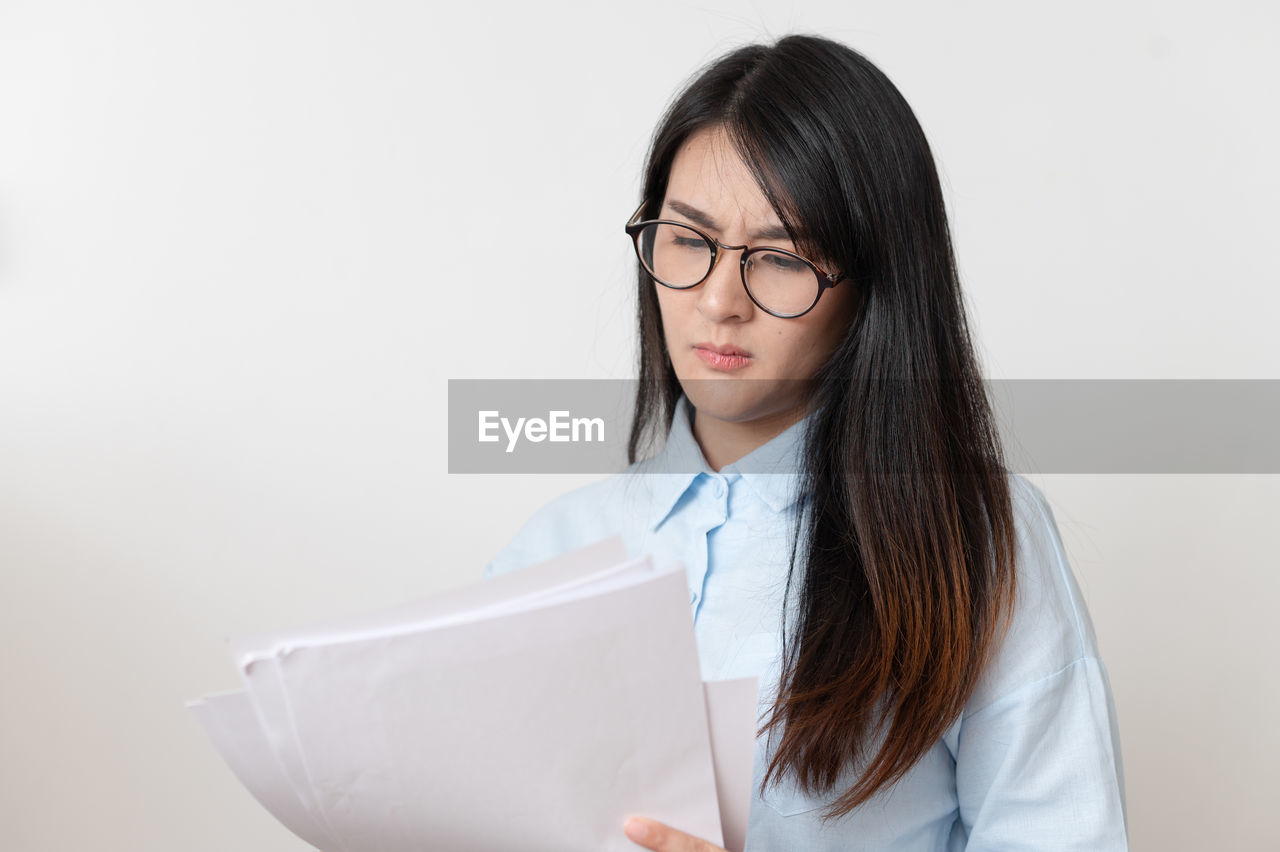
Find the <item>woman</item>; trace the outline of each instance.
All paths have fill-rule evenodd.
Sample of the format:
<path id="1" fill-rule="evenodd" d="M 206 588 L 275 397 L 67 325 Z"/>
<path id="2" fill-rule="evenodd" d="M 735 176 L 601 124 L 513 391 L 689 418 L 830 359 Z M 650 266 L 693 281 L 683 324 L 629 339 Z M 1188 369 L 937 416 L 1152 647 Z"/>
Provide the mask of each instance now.
<path id="1" fill-rule="evenodd" d="M 734 51 L 705 68 L 673 102 L 655 132 L 645 171 L 641 205 L 627 226 L 639 259 L 639 381 L 627 471 L 560 497 L 534 515 L 486 570 L 496 575 L 622 531 L 628 552 L 686 564 L 704 680 L 758 674 L 763 714 L 746 848 L 777 850 L 1127 849 L 1122 768 L 1114 707 L 1089 617 L 1043 494 L 1005 467 L 968 332 L 939 181 L 927 142 L 910 108 L 892 83 L 861 54 L 827 39 L 795 35 Z M 624 827 L 635 843 L 652 850 L 710 850 L 711 843 L 639 817 Z M 641 460 L 642 450 L 664 433 L 662 452 Z"/>

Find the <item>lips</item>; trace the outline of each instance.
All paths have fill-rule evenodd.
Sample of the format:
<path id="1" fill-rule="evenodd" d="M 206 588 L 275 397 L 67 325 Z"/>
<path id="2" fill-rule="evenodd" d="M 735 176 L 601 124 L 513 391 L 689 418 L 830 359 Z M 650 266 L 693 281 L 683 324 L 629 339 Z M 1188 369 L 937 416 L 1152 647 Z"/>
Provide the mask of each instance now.
<path id="1" fill-rule="evenodd" d="M 693 349 L 694 355 L 704 364 L 711 369 L 721 372 L 733 372 L 746 368 L 754 362 L 751 355 L 739 347 L 728 345 L 716 345 L 708 343 L 695 344 Z"/>
<path id="2" fill-rule="evenodd" d="M 727 344 L 723 345 L 715 345 L 708 342 L 704 342 L 693 345 L 695 349 L 702 349 L 722 355 L 733 356 L 751 357 L 749 352 L 739 347 Z"/>

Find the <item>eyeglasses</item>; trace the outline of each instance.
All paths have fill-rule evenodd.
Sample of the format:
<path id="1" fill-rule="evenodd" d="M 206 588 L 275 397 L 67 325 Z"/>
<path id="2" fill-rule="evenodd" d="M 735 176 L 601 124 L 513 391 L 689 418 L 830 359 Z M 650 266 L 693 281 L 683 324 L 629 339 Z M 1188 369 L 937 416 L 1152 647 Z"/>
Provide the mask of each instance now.
<path id="1" fill-rule="evenodd" d="M 804 257 L 779 248 L 726 245 L 695 227 L 681 222 L 660 219 L 637 221 L 644 206 L 643 201 L 626 225 L 624 230 L 632 238 L 636 253 L 645 270 L 656 282 L 673 289 L 684 290 L 693 288 L 710 276 L 724 251 L 741 249 L 740 271 L 745 290 L 755 304 L 769 314 L 782 318 L 798 317 L 812 310 L 825 290 L 833 287 L 851 276 L 826 272 Z"/>

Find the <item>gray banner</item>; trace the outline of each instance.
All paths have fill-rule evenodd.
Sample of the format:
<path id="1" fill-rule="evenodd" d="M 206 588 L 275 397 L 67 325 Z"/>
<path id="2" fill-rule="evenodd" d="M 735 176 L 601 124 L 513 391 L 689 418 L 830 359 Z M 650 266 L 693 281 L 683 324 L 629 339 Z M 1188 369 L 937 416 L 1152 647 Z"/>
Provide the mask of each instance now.
<path id="1" fill-rule="evenodd" d="M 991 380 L 985 384 L 997 418 L 1009 468 L 1022 473 L 1280 473 L 1280 381 L 1274 380 Z M 449 380 L 449 473 L 611 473 L 624 470 L 636 385 L 635 380 Z"/>

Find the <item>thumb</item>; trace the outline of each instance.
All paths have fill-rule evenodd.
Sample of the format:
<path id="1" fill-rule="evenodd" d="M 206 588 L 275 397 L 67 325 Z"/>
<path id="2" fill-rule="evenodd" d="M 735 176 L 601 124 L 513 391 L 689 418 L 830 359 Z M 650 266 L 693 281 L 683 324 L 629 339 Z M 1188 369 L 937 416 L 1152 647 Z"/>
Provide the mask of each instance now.
<path id="1" fill-rule="evenodd" d="M 707 841 L 677 830 L 660 822 L 642 817 L 633 817 L 624 825 L 624 831 L 632 841 L 653 852 L 726 852 Z"/>

